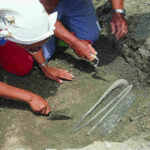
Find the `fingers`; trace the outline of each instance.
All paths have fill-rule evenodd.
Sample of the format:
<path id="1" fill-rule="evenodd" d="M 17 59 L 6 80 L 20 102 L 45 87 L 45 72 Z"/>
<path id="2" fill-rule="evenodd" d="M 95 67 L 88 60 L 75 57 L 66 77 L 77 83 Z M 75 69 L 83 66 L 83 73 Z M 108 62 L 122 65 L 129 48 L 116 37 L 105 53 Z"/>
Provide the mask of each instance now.
<path id="1" fill-rule="evenodd" d="M 88 53 L 86 57 L 89 61 L 93 61 L 96 57 L 97 53 L 95 49 L 91 46 L 91 44 L 88 45 L 89 50 L 90 51 L 86 53 Z"/>
<path id="2" fill-rule="evenodd" d="M 116 30 L 115 23 L 113 22 L 110 23 L 111 26 L 112 34 L 115 34 L 116 32 Z"/>
<path id="3" fill-rule="evenodd" d="M 89 52 L 89 56 L 88 54 L 85 58 L 89 60 L 90 61 L 92 61 L 96 58 L 93 57 L 94 55 L 90 53 Z M 92 55 L 93 55 L 93 56 L 92 57 Z"/>
<path id="4" fill-rule="evenodd" d="M 118 40 L 123 37 L 128 33 L 128 26 L 124 17 L 121 13 L 114 13 L 114 16 L 113 14 L 112 20 L 110 24 L 111 25 L 112 33 L 115 34 L 116 32 L 116 39 Z"/>
<path id="5" fill-rule="evenodd" d="M 48 103 L 47 108 L 45 114 L 49 114 L 51 111 L 49 104 Z"/>
<path id="6" fill-rule="evenodd" d="M 91 53 L 88 55 L 87 55 L 86 59 L 90 60 L 88 61 L 93 61 L 97 56 L 96 57 L 97 53 L 97 51 L 95 54 L 91 54 Z"/>
<path id="7" fill-rule="evenodd" d="M 120 39 L 125 36 L 128 32 L 128 26 L 125 22 L 123 25 L 122 23 L 122 32 L 121 32 L 119 36 L 118 34 L 118 39 Z"/>
<path id="8" fill-rule="evenodd" d="M 66 70 L 61 70 L 60 78 L 64 79 L 71 80 L 74 78 L 73 74 L 67 72 L 69 71 Z"/>
<path id="9" fill-rule="evenodd" d="M 45 114 L 47 106 L 45 103 L 39 103 L 39 106 L 35 109 L 32 110 L 36 112 L 38 113 Z"/>
<path id="10" fill-rule="evenodd" d="M 39 113 L 44 114 L 49 114 L 51 110 L 50 111 L 50 107 L 48 103 L 49 102 L 45 102 L 45 103 L 41 105 L 39 109 L 40 109 Z"/>
<path id="11" fill-rule="evenodd" d="M 92 44 L 89 44 L 89 47 L 91 54 L 96 55 L 97 55 L 97 53 L 95 49 L 90 45 Z"/>
<path id="12" fill-rule="evenodd" d="M 91 55 L 93 58 L 94 59 L 98 58 L 97 57 L 96 55 L 91 54 Z"/>
<path id="13" fill-rule="evenodd" d="M 46 110 L 46 108 L 44 108 L 43 110 L 42 108 L 41 114 L 45 114 Z"/>
<path id="14" fill-rule="evenodd" d="M 57 72 L 57 74 L 54 78 L 55 81 L 59 83 L 63 83 L 63 80 L 60 79 L 63 79 L 70 80 L 70 81 L 74 78 L 75 78 L 72 73 L 71 75 L 67 70 L 61 69 L 59 69 L 57 68 L 59 72 L 58 74 Z"/>
<path id="15" fill-rule="evenodd" d="M 117 29 L 116 38 L 118 41 L 119 39 L 120 34 L 122 37 L 122 26 L 120 22 L 117 22 L 116 25 Z"/>
<path id="16" fill-rule="evenodd" d="M 59 83 L 63 83 L 62 79 L 71 80 L 75 77 L 74 76 L 66 70 L 52 67 L 48 67 L 45 72 L 45 76 L 50 79 L 54 80 Z"/>
<path id="17" fill-rule="evenodd" d="M 49 114 L 51 110 L 50 109 L 49 103 L 44 99 L 40 96 L 35 94 L 32 94 L 31 98 L 32 97 L 31 101 L 28 101 L 29 104 L 33 110 L 35 112 L 43 114 Z"/>
<path id="18" fill-rule="evenodd" d="M 63 80 L 59 79 L 61 78 L 56 77 L 52 79 L 59 83 L 63 83 Z"/>
<path id="19" fill-rule="evenodd" d="M 50 111 L 50 107 L 48 103 L 44 106 L 42 106 L 44 107 L 40 109 L 43 109 L 39 112 L 42 114 L 46 114 L 46 115 L 50 113 L 51 109 Z"/>

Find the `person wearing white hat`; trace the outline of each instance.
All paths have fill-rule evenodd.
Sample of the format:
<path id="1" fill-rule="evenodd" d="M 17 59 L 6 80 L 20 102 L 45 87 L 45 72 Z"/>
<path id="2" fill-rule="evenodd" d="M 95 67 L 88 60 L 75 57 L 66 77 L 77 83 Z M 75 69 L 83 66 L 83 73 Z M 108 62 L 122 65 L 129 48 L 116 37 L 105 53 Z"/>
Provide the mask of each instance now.
<path id="1" fill-rule="evenodd" d="M 40 66 L 45 75 L 49 78 L 52 79 L 56 80 L 58 82 L 62 83 L 62 80 L 58 78 L 64 78 L 72 81 L 73 75 L 69 73 L 65 70 L 49 67 L 45 70 L 43 66 L 45 65 L 46 67 L 46 60 L 51 57 L 55 49 L 51 49 L 49 41 L 55 38 L 51 36 L 54 34 L 56 19 L 57 21 L 57 12 L 53 13 L 50 15 L 48 15 L 43 6 L 38 0 L 28 0 L 24 1 L 12 0 L 0 0 L 0 17 L 1 15 L 0 24 L 0 37 L 5 39 L 16 43 L 20 46 L 24 48 L 31 53 L 31 54 Z M 58 76 L 56 75 L 54 74 L 58 74 Z M 43 54 L 44 51 L 44 56 Z"/>
<path id="2" fill-rule="evenodd" d="M 48 14 L 51 14 L 58 11 L 58 15 L 57 20 L 55 24 L 56 29 L 54 31 L 54 35 L 47 43 L 42 45 L 42 49 L 44 54 L 45 59 L 49 59 L 51 56 L 51 51 L 53 52 L 56 48 L 55 44 L 55 40 L 54 36 L 63 41 L 70 46 L 79 57 L 85 58 L 90 61 L 92 61 L 97 57 L 97 53 L 93 47 L 90 45 L 95 42 L 99 39 L 99 35 L 101 30 L 99 24 L 94 6 L 93 5 L 92 0 L 75 0 L 77 1 L 71 0 L 40 0 Z M 112 6 L 114 10 L 114 13 L 112 17 L 111 23 L 112 33 L 117 35 L 115 36 L 118 40 L 127 34 L 128 30 L 128 26 L 125 19 L 124 14 L 125 16 L 125 12 L 123 9 L 123 0 L 109 0 L 112 2 Z M 48 71 L 44 75 L 51 79 L 52 79 L 60 83 L 62 83 L 62 77 L 56 78 L 59 76 L 57 75 L 61 73 L 61 70 L 56 69 L 54 73 L 54 71 L 50 69 L 46 69 L 48 65 L 46 65 L 41 68 L 44 72 Z M 70 81 L 72 79 L 66 78 Z M 67 74 L 63 77 L 68 76 Z"/>
<path id="3" fill-rule="evenodd" d="M 27 0 L 23 2 L 16 0 L 0 0 L 0 10 L 2 10 L 0 16 L 2 16 L 1 23 L 0 25 L 1 29 L 0 37 L 5 37 L 5 39 L 15 42 L 20 46 L 26 49 L 30 53 L 40 66 L 45 76 L 58 82 L 63 83 L 62 79 L 72 80 L 75 77 L 67 71 L 62 69 L 50 67 L 47 65 L 47 61 L 52 55 L 55 49 L 55 37 L 56 37 L 62 40 L 71 47 L 72 47 L 76 54 L 80 57 L 88 59 L 89 61 L 93 61 L 97 54 L 94 48 L 88 42 L 92 43 L 98 40 L 100 32 L 100 27 L 97 19 L 96 12 L 94 8 L 91 0 L 75 0 L 77 1 L 69 0 L 40 0 L 41 5 L 38 0 Z M 125 35 L 127 32 L 127 25 L 125 20 L 122 14 L 116 9 L 123 9 L 123 0 L 112 0 L 113 6 L 116 10 L 112 22 L 112 31 L 117 34 L 118 39 Z M 34 110 L 43 114 L 49 114 L 50 110 L 49 106 L 46 101 L 37 95 L 23 91 L 21 92 L 28 93 L 25 97 L 29 99 L 28 101 L 30 105 Z M 115 31 L 115 26 L 117 22 L 117 28 L 121 25 L 121 30 Z M 13 92 L 7 97 L 16 99 L 16 95 L 12 95 Z M 4 95 L 8 93 L 2 93 L 6 90 L 0 90 L 0 95 Z M 11 88 L 6 85 L 1 86 L 0 83 L 0 87 Z M 20 95 L 20 99 L 24 100 L 24 96 Z M 5 2 L 9 2 L 5 6 L 3 5 Z M 72 35 L 72 32 L 75 32 L 75 36 Z M 56 18 L 56 15 L 58 11 L 58 18 Z M 21 93 L 20 89 L 15 89 Z M 12 8 L 7 8 L 8 5 Z M 49 18 L 47 14 L 50 14 Z"/>
<path id="4" fill-rule="evenodd" d="M 54 34 L 55 26 L 54 27 L 57 17 L 57 12 L 50 15 L 47 14 L 43 6 L 39 1 L 35 0 L 17 1 L 19 0 L 0 0 L 0 38 L 4 41 L 9 40 L 6 44 L 3 42 L 5 45 L 0 47 L 0 62 L 2 67 L 7 66 L 6 70 L 14 73 L 20 75 L 25 75 L 20 73 L 24 69 L 24 65 L 28 64 L 29 60 L 33 64 L 32 58 L 29 58 L 30 54 L 22 48 L 18 49 L 14 43 L 14 42 L 21 46 L 29 48 L 33 48 L 32 53 L 33 57 L 39 62 L 45 60 L 43 56 L 41 50 L 38 55 L 36 55 L 37 45 L 41 46 L 43 44 Z M 42 97 L 31 92 L 8 85 L 6 83 L 0 82 L 0 96 L 15 100 L 26 101 L 31 106 L 34 111 L 44 114 L 48 114 L 50 111 L 50 107 L 47 101 L 42 98 Z M 72 75 L 69 74 L 71 79 L 72 79 Z M 68 72 L 65 70 L 64 74 Z M 12 61 L 8 60 L 9 57 Z M 27 62 L 21 62 L 25 60 Z M 23 58 L 27 58 L 26 60 Z M 43 64 L 43 62 L 40 63 Z M 20 59 L 19 57 L 20 54 Z"/>
<path id="5" fill-rule="evenodd" d="M 64 26 L 58 22 L 56 26 L 57 12 L 53 13 L 50 15 L 47 14 L 43 6 L 39 1 L 35 0 L 17 1 L 19 0 L 0 0 L 0 37 L 2 42 L 2 46 L 4 43 L 5 45 L 0 47 L 0 65 L 6 70 L 10 72 L 14 73 L 18 75 L 24 75 L 31 70 L 32 67 L 27 67 L 31 69 L 29 69 L 22 74 L 22 70 L 25 70 L 25 66 L 29 61 L 31 66 L 33 62 L 31 57 L 30 59 L 30 53 L 40 66 L 45 76 L 58 82 L 62 84 L 62 79 L 72 80 L 75 77 L 67 71 L 62 69 L 50 67 L 47 66 L 46 61 L 49 57 L 50 58 L 54 50 L 50 48 L 49 41 L 55 39 L 52 36 L 57 25 L 57 30 L 55 34 L 57 37 L 57 33 L 60 30 L 58 29 L 65 30 Z M 44 114 L 48 114 L 50 112 L 50 108 L 48 103 L 42 97 L 31 92 L 8 85 L 5 83 L 0 82 L 0 96 L 7 97 L 8 99 L 12 99 L 16 100 L 25 101 L 31 106 L 34 111 Z M 65 38 L 70 46 L 73 46 L 70 39 Z M 15 43 L 23 48 L 18 48 Z M 10 40 L 5 44 L 4 40 Z M 90 55 L 87 58 L 92 60 Z M 72 40 L 76 39 L 73 35 Z M 24 47 L 28 51 L 24 51 Z M 91 48 L 94 52 L 95 54 L 95 50 Z M 71 34 L 68 31 L 67 34 Z"/>

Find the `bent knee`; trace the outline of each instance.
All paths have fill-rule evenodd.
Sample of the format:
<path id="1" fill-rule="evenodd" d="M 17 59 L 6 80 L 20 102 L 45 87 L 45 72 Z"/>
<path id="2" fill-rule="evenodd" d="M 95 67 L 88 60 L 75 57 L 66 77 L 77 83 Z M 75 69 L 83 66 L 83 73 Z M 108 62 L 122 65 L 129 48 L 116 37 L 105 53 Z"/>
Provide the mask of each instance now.
<path id="1" fill-rule="evenodd" d="M 100 33 L 101 29 L 98 21 L 97 20 L 95 25 L 92 26 L 94 26 L 93 30 L 89 30 L 88 36 L 89 34 L 89 41 L 90 39 L 93 43 L 97 41 L 99 38 Z"/>
<path id="2" fill-rule="evenodd" d="M 96 23 L 91 26 L 87 28 L 84 28 L 84 30 L 78 34 L 77 35 L 78 38 L 82 40 L 84 39 L 87 40 L 91 40 L 93 43 L 97 41 L 99 38 L 100 33 L 101 29 L 98 21 L 96 21 Z"/>

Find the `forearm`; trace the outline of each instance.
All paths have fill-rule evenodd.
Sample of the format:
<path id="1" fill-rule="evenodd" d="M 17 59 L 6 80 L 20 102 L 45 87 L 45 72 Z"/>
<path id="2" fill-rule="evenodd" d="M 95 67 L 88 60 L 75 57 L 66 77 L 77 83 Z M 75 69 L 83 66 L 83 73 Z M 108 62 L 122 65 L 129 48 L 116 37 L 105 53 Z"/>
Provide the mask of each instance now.
<path id="1" fill-rule="evenodd" d="M 125 0 L 110 0 L 110 1 L 112 4 L 113 9 L 123 9 L 123 1 Z"/>
<path id="2" fill-rule="evenodd" d="M 42 49 L 42 47 L 38 52 L 34 53 L 31 54 L 35 60 L 39 65 L 44 64 L 46 61 L 44 57 L 44 55 Z M 43 73 L 47 70 L 48 66 L 46 63 L 45 65 L 41 66 L 41 71 L 42 69 Z"/>
<path id="3" fill-rule="evenodd" d="M 73 47 L 75 44 L 76 43 L 80 40 L 77 38 L 71 33 L 66 29 L 60 21 L 57 21 L 55 24 L 56 30 L 55 28 L 54 34 L 56 37 L 62 40 L 71 47 Z"/>
<path id="4" fill-rule="evenodd" d="M 45 61 L 44 55 L 41 47 L 40 50 L 38 52 L 32 53 L 31 54 L 36 62 L 40 65 L 44 63 Z"/>
<path id="5" fill-rule="evenodd" d="M 66 43 L 71 47 L 72 47 L 76 44 L 74 43 L 77 43 L 79 39 L 78 39 L 67 30 L 60 21 L 56 21 L 55 25 L 56 29 L 54 31 L 54 35 L 58 38 L 62 40 Z M 44 63 L 45 61 L 44 55 L 41 47 L 40 50 L 34 53 L 34 52 L 32 53 L 31 51 L 31 54 L 36 62 L 40 65 Z M 47 67 L 47 65 L 44 66 Z"/>
<path id="6" fill-rule="evenodd" d="M 6 84 L 7 83 L 0 82 L 0 96 L 6 98 L 15 100 L 24 101 L 26 102 L 31 101 L 32 97 L 34 94 L 31 92 L 29 92 L 25 90 L 14 87 Z"/>

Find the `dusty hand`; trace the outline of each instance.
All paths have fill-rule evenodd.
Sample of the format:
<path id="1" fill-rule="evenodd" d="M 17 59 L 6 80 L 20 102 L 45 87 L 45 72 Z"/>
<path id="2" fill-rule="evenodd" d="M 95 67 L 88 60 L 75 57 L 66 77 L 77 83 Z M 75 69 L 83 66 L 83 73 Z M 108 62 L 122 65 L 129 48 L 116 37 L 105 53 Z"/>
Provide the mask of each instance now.
<path id="1" fill-rule="evenodd" d="M 49 67 L 46 65 L 42 67 L 41 68 L 45 76 L 50 79 L 54 80 L 60 83 L 64 82 L 60 79 L 62 79 L 71 80 L 75 77 L 66 70 L 52 67 Z"/>
<path id="2" fill-rule="evenodd" d="M 92 45 L 87 42 L 82 40 L 79 40 L 78 42 L 73 45 L 75 46 L 72 46 L 72 47 L 77 55 L 80 57 L 88 59 L 90 61 L 92 61 L 96 58 L 93 58 L 91 54 L 96 55 L 97 55 L 97 53 L 93 47 L 91 46 Z"/>
<path id="3" fill-rule="evenodd" d="M 128 26 L 124 17 L 121 13 L 117 12 L 115 12 L 112 17 L 111 24 L 110 22 L 112 31 L 113 34 L 116 34 L 116 39 L 118 40 L 124 36 L 128 33 Z"/>
<path id="4" fill-rule="evenodd" d="M 32 97 L 31 101 L 28 101 L 29 104 L 33 110 L 33 111 L 43 114 L 49 114 L 51 110 L 50 111 L 50 107 L 47 101 L 42 98 L 41 96 L 37 95 L 34 94 Z"/>

